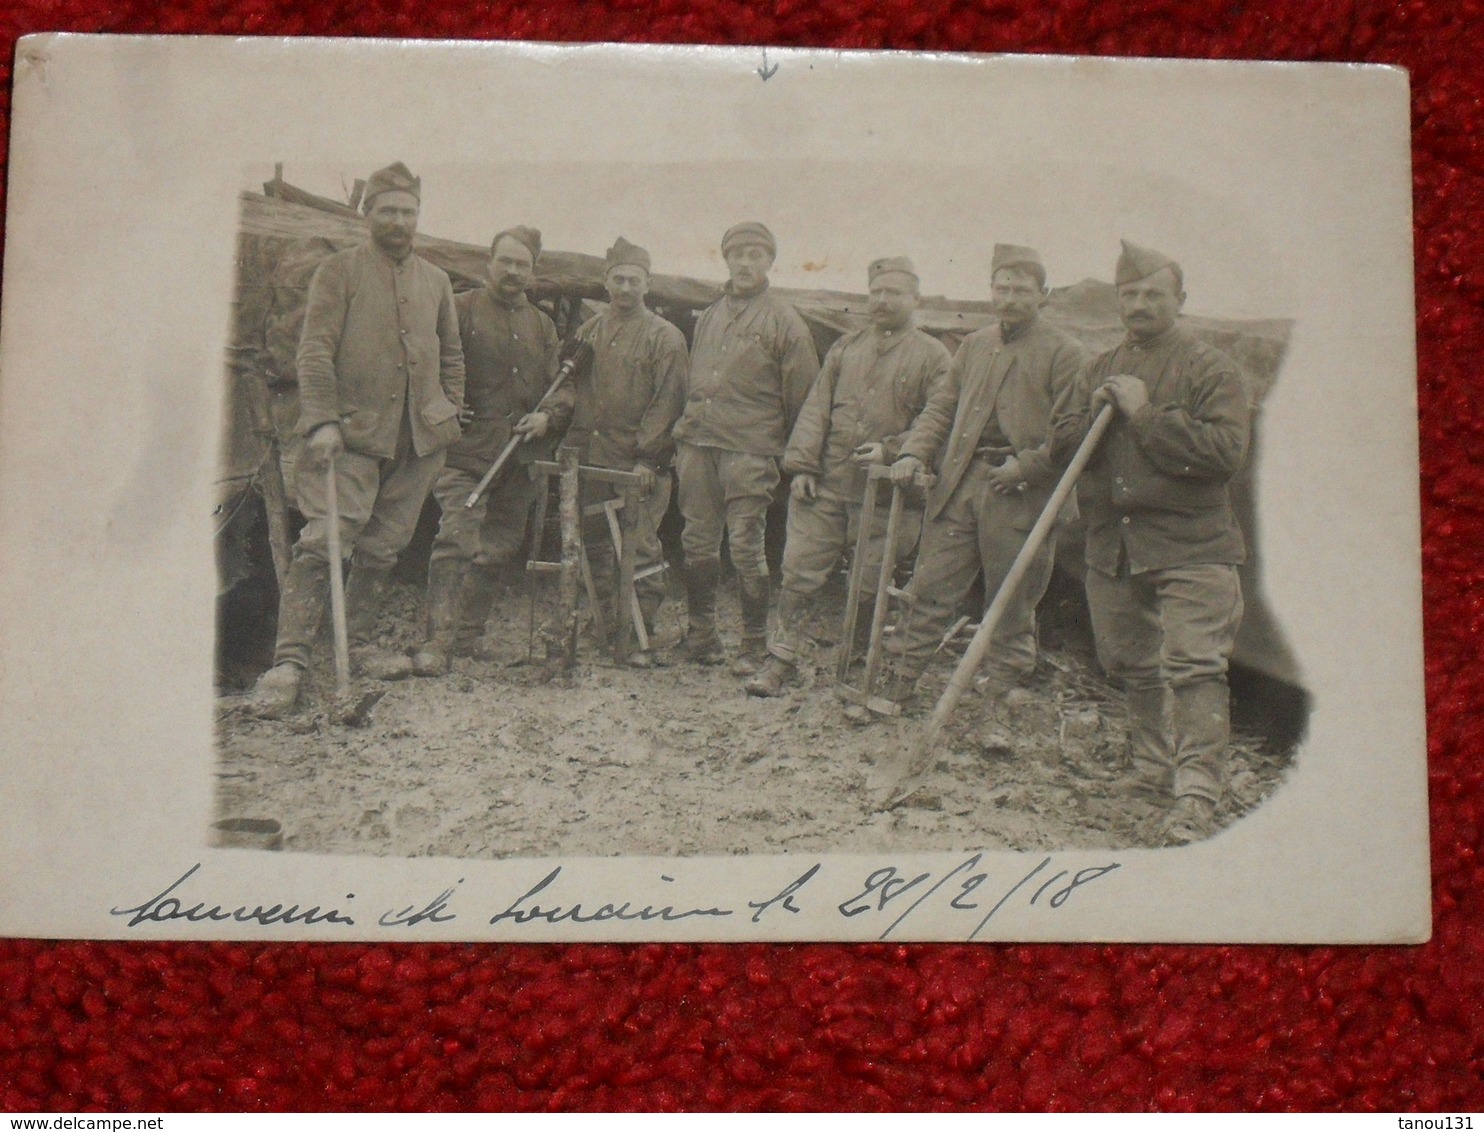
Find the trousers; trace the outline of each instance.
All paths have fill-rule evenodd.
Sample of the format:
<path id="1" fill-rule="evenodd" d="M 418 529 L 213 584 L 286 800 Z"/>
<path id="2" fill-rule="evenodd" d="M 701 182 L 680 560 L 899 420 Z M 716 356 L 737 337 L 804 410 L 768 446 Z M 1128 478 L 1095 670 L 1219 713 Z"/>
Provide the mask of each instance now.
<path id="1" fill-rule="evenodd" d="M 680 442 L 676 459 L 680 511 L 685 521 L 681 540 L 689 563 L 719 559 L 723 532 L 728 537 L 731 561 L 740 579 L 766 580 L 769 575 L 765 550 L 766 513 L 781 475 L 775 458 Z"/>

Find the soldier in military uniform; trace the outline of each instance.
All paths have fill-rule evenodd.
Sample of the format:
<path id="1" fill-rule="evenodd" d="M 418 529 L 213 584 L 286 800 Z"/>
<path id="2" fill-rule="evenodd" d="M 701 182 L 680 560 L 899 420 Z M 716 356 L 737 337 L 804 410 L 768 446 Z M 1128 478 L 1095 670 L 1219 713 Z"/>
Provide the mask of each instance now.
<path id="1" fill-rule="evenodd" d="M 814 598 L 844 550 L 856 543 L 867 467 L 896 460 L 908 429 L 947 378 L 951 356 L 943 345 L 911 324 L 919 301 L 919 281 L 912 262 L 904 256 L 873 260 L 868 269 L 870 326 L 845 334 L 832 346 L 793 429 L 782 466 L 792 479 L 777 622 L 764 666 L 745 687 L 751 695 L 777 696 L 795 676 L 803 624 Z M 870 535 L 863 577 L 876 577 L 882 559 L 887 514 L 878 509 Z M 921 521 L 920 507 L 903 512 L 901 546 L 914 547 Z"/>
<path id="2" fill-rule="evenodd" d="M 1151 793 L 1168 807 L 1161 833 L 1168 844 L 1182 844 L 1210 835 L 1225 784 L 1229 723 L 1228 662 L 1244 609 L 1237 567 L 1244 561 L 1245 545 L 1230 502 L 1228 485 L 1245 463 L 1251 428 L 1250 389 L 1235 362 L 1178 325 L 1185 298 L 1182 267 L 1162 253 L 1124 241 L 1115 276 L 1126 339 L 1094 360 L 1060 400 L 1054 421 L 1054 458 L 1066 464 L 1103 404 L 1112 404 L 1118 414 L 1077 486 L 1086 526 L 1087 595 L 1101 664 L 1127 691 L 1130 760 L 1136 788 Z"/>
<path id="3" fill-rule="evenodd" d="M 326 468 L 334 466 L 342 552 L 352 559 L 345 606 L 354 667 L 364 674 L 392 679 L 410 672 L 409 658 L 377 649 L 372 643 L 375 613 L 397 557 L 411 539 L 423 502 L 444 464 L 446 447 L 459 438 L 458 408 L 464 396 L 464 361 L 450 280 L 444 272 L 412 253 L 420 205 L 420 180 L 399 162 L 371 174 L 364 198 L 370 241 L 327 257 L 312 277 L 296 363 L 302 399 L 298 431 L 307 438 L 295 474 L 298 506 L 307 521 L 297 541 L 280 599 L 274 666 L 258 680 L 251 707 L 260 715 L 273 719 L 293 708 L 323 614 L 331 570 L 342 566 L 328 561 Z"/>
<path id="4" fill-rule="evenodd" d="M 675 446 L 672 431 L 683 407 L 688 358 L 684 337 L 675 326 L 646 307 L 651 262 L 649 252 L 621 237 L 606 251 L 605 287 L 611 300 L 608 309 L 580 326 L 576 337 L 594 349 L 592 367 L 575 380 L 576 406 L 567 442 L 580 446 L 583 464 L 632 472 L 640 476 L 645 493 L 641 510 L 630 536 L 635 539 L 636 573 L 664 563 L 658 530 L 671 501 L 671 468 Z M 607 524 L 592 524 L 587 546 L 597 582 L 605 594 L 612 577 L 612 546 Z M 663 575 L 656 572 L 636 581 L 636 593 L 647 632 L 652 633 L 665 588 Z M 601 502 L 615 493 L 609 488 L 594 483 L 586 501 Z M 630 652 L 629 664 L 649 668 L 653 662 L 647 651 Z M 626 618 L 614 631 L 632 631 Z"/>
<path id="5" fill-rule="evenodd" d="M 548 454 L 548 446 L 524 442 L 474 508 L 464 506 L 468 496 L 514 434 L 531 441 L 560 434 L 569 422 L 576 396 L 568 385 L 542 403 L 558 369 L 560 343 L 552 320 L 525 297 L 542 249 L 538 230 L 520 225 L 500 232 L 492 241 L 487 286 L 461 294 L 457 300 L 457 321 L 467 369 L 465 428 L 433 490 L 443 513 L 429 560 L 427 639 L 412 660 L 419 675 L 446 674 L 452 654 L 470 654 L 483 634 L 498 588 L 501 572 L 521 551 L 537 489 L 528 465 Z"/>
<path id="6" fill-rule="evenodd" d="M 912 579 L 887 695 L 902 702 L 911 698 L 915 685 L 981 570 L 991 598 L 998 590 L 1055 487 L 1057 473 L 1050 460 L 1051 414 L 1057 397 L 1072 384 L 1086 357 L 1072 338 L 1042 321 L 1040 311 L 1048 294 L 1044 264 L 1033 248 L 1000 244 L 993 249 L 991 285 L 996 323 L 967 337 L 956 354 L 942 395 L 934 397 L 903 444 L 892 478 L 905 483 L 925 465 L 936 462 L 938 478 L 928 497 L 923 543 Z M 1033 673 L 1037 659 L 1035 612 L 1051 577 L 1055 545 L 1049 539 L 1036 555 L 995 631 L 988 667 L 996 693 L 1006 693 Z"/>
<path id="7" fill-rule="evenodd" d="M 773 234 L 760 222 L 743 222 L 727 230 L 721 242 L 730 277 L 724 296 L 701 314 L 694 331 L 685 410 L 674 431 L 686 568 L 688 631 L 680 656 L 697 664 L 719 664 L 725 659 L 716 627 L 716 593 L 720 570 L 720 546 L 725 531 L 741 588 L 742 642 L 732 671 L 744 677 L 755 673 L 765 659 L 770 579 L 765 553 L 766 513 L 780 477 L 778 462 L 796 417 L 818 373 L 819 362 L 811 334 L 794 308 L 769 290 L 768 274 L 778 251 Z"/>

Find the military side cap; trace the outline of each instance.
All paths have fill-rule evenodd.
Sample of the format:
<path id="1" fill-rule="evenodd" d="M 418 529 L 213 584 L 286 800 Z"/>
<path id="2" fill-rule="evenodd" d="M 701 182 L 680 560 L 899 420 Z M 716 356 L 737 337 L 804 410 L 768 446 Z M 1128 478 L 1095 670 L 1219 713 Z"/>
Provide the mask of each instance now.
<path id="1" fill-rule="evenodd" d="M 909 258 L 904 256 L 880 257 L 868 265 L 868 281 L 873 284 L 879 276 L 887 274 L 903 274 L 911 277 L 914 283 L 919 282 L 913 261 Z"/>
<path id="2" fill-rule="evenodd" d="M 541 232 L 537 229 L 522 225 L 506 229 L 497 234 L 491 244 L 491 254 L 502 238 L 509 237 L 526 246 L 531 253 L 533 261 L 540 258 L 542 243 Z"/>
<path id="3" fill-rule="evenodd" d="M 403 163 L 396 162 L 371 174 L 368 179 L 363 198 L 363 210 L 369 211 L 372 201 L 377 195 L 390 191 L 403 191 L 411 194 L 420 201 L 420 178 L 413 175 Z"/>
<path id="4" fill-rule="evenodd" d="M 606 269 L 621 266 L 638 266 L 647 272 L 651 271 L 651 261 L 649 253 L 643 248 L 628 241 L 621 235 L 605 253 Z"/>
<path id="5" fill-rule="evenodd" d="M 1043 289 L 1046 284 L 1046 271 L 1040 255 L 1035 249 L 1024 246 L 997 243 L 994 247 L 992 257 L 991 276 L 1004 268 L 1017 268 L 1028 272 L 1035 276 Z"/>
<path id="6" fill-rule="evenodd" d="M 1115 284 L 1119 286 L 1146 278 L 1165 268 L 1172 268 L 1179 282 L 1183 274 L 1177 262 L 1158 251 L 1136 245 L 1126 240 L 1121 240 L 1122 250 L 1115 269 Z"/>
<path id="7" fill-rule="evenodd" d="M 733 247 L 749 245 L 759 245 L 765 247 L 771 256 L 777 257 L 777 246 L 773 234 L 764 224 L 754 221 L 749 221 L 734 225 L 725 232 L 721 244 L 722 251 L 724 255 Z"/>

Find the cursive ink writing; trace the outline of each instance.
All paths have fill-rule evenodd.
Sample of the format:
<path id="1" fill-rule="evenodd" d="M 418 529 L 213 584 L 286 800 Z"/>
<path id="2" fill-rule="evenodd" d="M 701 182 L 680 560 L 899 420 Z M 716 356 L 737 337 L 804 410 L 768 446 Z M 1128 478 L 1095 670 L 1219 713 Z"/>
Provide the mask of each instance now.
<path id="1" fill-rule="evenodd" d="M 593 923 L 611 920 L 628 921 L 642 921 L 657 920 L 669 922 L 696 917 L 727 917 L 733 915 L 732 910 L 720 908 L 693 908 L 678 910 L 672 905 L 657 907 L 650 904 L 634 909 L 631 900 L 616 904 L 608 901 L 588 911 L 580 902 L 566 907 L 558 903 L 546 908 L 529 901 L 555 882 L 562 872 L 562 867 L 558 866 L 504 909 L 490 918 L 491 926 L 509 919 L 519 925 L 538 920 L 553 924 L 568 921 L 574 923 Z"/>
<path id="2" fill-rule="evenodd" d="M 448 887 L 415 912 L 411 904 L 396 912 L 388 911 L 378 918 L 378 925 L 383 927 L 414 926 L 423 922 L 434 923 L 443 923 L 455 920 L 458 916 L 453 912 L 444 913 L 456 889 Z M 460 878 L 457 884 L 464 884 L 464 879 Z"/>
<path id="3" fill-rule="evenodd" d="M 302 910 L 297 903 L 284 906 L 281 902 L 266 906 L 258 904 L 250 908 L 244 904 L 230 910 L 201 900 L 188 906 L 181 898 L 172 895 L 201 868 L 199 861 L 164 890 L 132 908 L 111 908 L 110 915 L 130 917 L 125 926 L 132 928 L 144 923 L 161 923 L 179 920 L 191 922 L 221 922 L 252 923 L 264 926 L 297 924 L 312 925 L 324 923 L 348 926 L 354 925 L 354 919 L 335 908 L 325 910 L 317 905 Z M 346 899 L 353 899 L 355 894 L 347 894 Z"/>
<path id="4" fill-rule="evenodd" d="M 751 923 L 758 923 L 767 910 L 776 905 L 793 914 L 799 913 L 800 909 L 793 901 L 793 896 L 819 872 L 821 865 L 817 863 L 774 896 L 764 901 L 758 902 L 749 901 L 749 906 L 755 910 L 751 918 Z"/>

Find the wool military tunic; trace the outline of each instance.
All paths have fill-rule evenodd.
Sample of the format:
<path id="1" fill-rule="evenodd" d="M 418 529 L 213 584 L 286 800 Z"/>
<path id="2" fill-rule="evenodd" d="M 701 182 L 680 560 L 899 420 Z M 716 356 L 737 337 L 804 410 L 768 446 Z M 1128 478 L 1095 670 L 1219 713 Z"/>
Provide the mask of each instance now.
<path id="1" fill-rule="evenodd" d="M 589 373 L 580 377 L 575 387 L 576 403 L 569 438 L 587 446 L 586 462 L 600 466 L 629 470 L 639 461 L 658 471 L 670 467 L 676 446 L 671 433 L 684 405 L 687 364 L 686 343 L 678 328 L 652 311 L 641 309 L 626 317 L 611 309 L 589 320 L 578 331 L 578 338 L 594 347 L 594 359 Z"/>
<path id="2" fill-rule="evenodd" d="M 384 460 L 394 457 L 404 414 L 409 421 L 414 452 L 420 456 L 440 451 L 459 438 L 458 408 L 464 394 L 465 366 L 451 284 L 445 272 L 411 253 L 397 262 L 369 243 L 328 256 L 315 272 L 310 285 L 302 334 L 296 358 L 301 400 L 298 431 L 307 436 L 326 423 L 339 422 L 346 450 Z"/>
<path id="3" fill-rule="evenodd" d="M 827 496 L 851 503 L 861 503 L 867 474 L 849 458 L 861 444 L 882 442 L 887 463 L 897 459 L 902 439 L 931 398 L 947 382 L 950 356 L 946 348 L 926 333 L 910 327 L 886 335 L 869 327 L 843 335 L 830 349 L 818 377 L 796 421 L 784 457 L 784 470 L 792 475 L 809 474 L 818 477 L 818 489 Z"/>
<path id="4" fill-rule="evenodd" d="M 1233 360 L 1177 325 L 1147 344 L 1128 340 L 1095 359 L 1058 405 L 1054 425 L 1054 452 L 1060 463 L 1068 461 L 1090 425 L 1092 393 L 1112 374 L 1131 374 L 1148 387 L 1150 402 L 1129 420 L 1117 415 L 1078 484 L 1078 499 L 1087 523 L 1086 560 L 1089 566 L 1111 576 L 1125 566 L 1130 574 L 1197 564 L 1242 564 L 1246 545 L 1229 501 L 1228 483 L 1246 461 L 1252 414 L 1248 383 Z"/>
<path id="5" fill-rule="evenodd" d="M 522 295 L 512 304 L 505 304 L 487 287 L 459 295 L 456 300 L 458 325 L 467 369 L 466 401 L 474 416 L 459 441 L 448 450 L 448 467 L 482 476 L 511 437 L 512 427 L 526 414 L 534 410 L 551 385 L 559 364 L 560 341 L 551 319 Z M 570 419 L 575 395 L 569 383 L 551 397 L 542 409 L 550 415 L 548 437 L 560 434 Z M 549 445 L 526 443 L 517 448 L 516 458 L 524 463 L 544 456 Z"/>
<path id="6" fill-rule="evenodd" d="M 702 313 L 694 331 L 685 411 L 674 432 L 675 439 L 688 444 L 770 457 L 783 456 L 788 435 L 818 373 L 819 362 L 811 334 L 794 307 L 767 289 L 743 301 L 732 295 L 728 285 L 728 294 Z"/>

